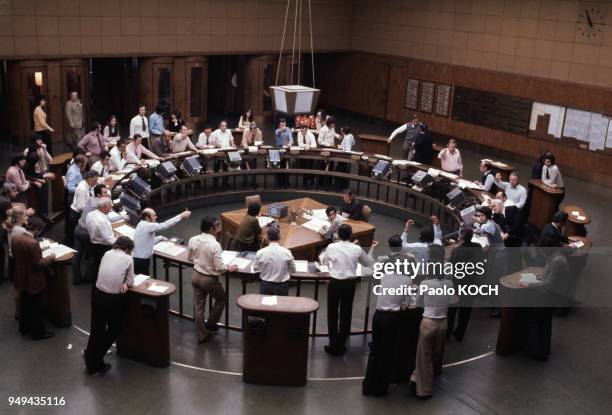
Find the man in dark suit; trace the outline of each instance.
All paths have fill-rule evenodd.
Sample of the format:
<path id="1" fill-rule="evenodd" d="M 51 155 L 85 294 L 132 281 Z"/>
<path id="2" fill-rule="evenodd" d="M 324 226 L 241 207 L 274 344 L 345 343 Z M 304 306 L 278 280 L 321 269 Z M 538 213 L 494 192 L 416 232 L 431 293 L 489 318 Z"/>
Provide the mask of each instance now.
<path id="1" fill-rule="evenodd" d="M 493 206 L 494 215 L 493 216 L 493 220 L 500 226 L 502 230 L 507 236 L 504 241 L 506 246 L 511 247 L 520 247 L 522 243 L 524 234 L 523 229 L 524 227 L 520 211 L 516 205 L 508 201 L 505 191 L 501 190 L 497 192 L 497 198 L 500 202 L 498 207 Z M 493 202 L 495 206 L 497 202 Z"/>
<path id="2" fill-rule="evenodd" d="M 359 201 L 354 196 L 351 189 L 345 189 L 343 192 L 343 199 L 344 203 L 342 209 L 341 208 L 342 215 L 346 218 L 354 220 L 364 220 L 362 209 L 363 207 Z"/>
<path id="3" fill-rule="evenodd" d="M 45 228 L 45 224 L 40 218 L 31 218 L 29 224 L 29 232 L 13 236 L 11 243 L 12 253 L 15 259 L 15 287 L 21 291 L 20 312 L 20 324 L 19 331 L 23 334 L 29 333 L 34 340 L 41 340 L 53 337 L 54 333 L 46 330 L 43 309 L 43 293 L 46 287 L 45 267 L 55 259 L 55 255 L 51 254 L 43 258 L 41 249 L 36 237 Z"/>
<path id="4" fill-rule="evenodd" d="M 433 139 L 432 134 L 428 131 L 428 127 L 426 123 L 421 123 L 420 131 L 416 138 L 414 148 L 414 161 L 421 163 L 431 165 L 434 156 L 433 147 Z"/>
<path id="5" fill-rule="evenodd" d="M 552 223 L 547 224 L 542 231 L 540 238 L 540 245 L 543 241 L 547 241 L 548 247 L 553 243 L 559 247 L 569 243 L 569 239 L 563 233 L 563 228 L 566 224 L 568 220 L 568 214 L 562 211 L 559 211 L 554 214 L 553 218 Z"/>

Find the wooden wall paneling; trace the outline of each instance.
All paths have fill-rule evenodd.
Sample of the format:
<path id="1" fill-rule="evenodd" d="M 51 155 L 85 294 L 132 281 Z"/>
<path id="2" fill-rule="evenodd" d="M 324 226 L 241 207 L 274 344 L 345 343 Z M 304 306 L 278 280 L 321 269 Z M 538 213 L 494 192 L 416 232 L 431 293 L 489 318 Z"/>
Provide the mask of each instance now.
<path id="1" fill-rule="evenodd" d="M 394 120 L 404 118 L 404 114 L 406 110 L 405 105 L 406 83 L 404 80 L 403 71 L 403 67 L 396 65 L 390 66 L 386 101 L 387 101 L 385 119 L 390 120 Z"/>
<path id="2" fill-rule="evenodd" d="M 207 100 L 208 72 L 207 57 L 191 57 L 186 59 L 185 66 L 185 77 L 186 83 L 185 90 L 184 115 L 192 128 L 196 128 L 207 119 Z M 191 110 L 192 94 L 193 90 L 192 85 L 192 68 L 200 68 L 202 74 L 201 85 L 201 90 L 197 93 L 201 94 L 201 115 L 192 114 Z"/>
<path id="3" fill-rule="evenodd" d="M 80 78 L 79 93 L 79 97 L 83 106 L 83 126 L 86 132 L 89 127 L 91 119 L 90 118 L 89 97 L 90 93 L 89 88 L 90 84 L 89 79 L 89 61 L 84 59 L 67 59 L 60 62 L 61 80 L 61 85 L 60 96 L 62 117 L 62 129 L 56 128 L 56 131 L 64 134 L 64 136 L 71 136 L 71 129 L 67 119 L 64 113 L 66 101 L 69 99 L 69 89 L 68 80 L 70 71 Z"/>
<path id="4" fill-rule="evenodd" d="M 15 137 L 19 140 L 21 140 L 23 135 L 23 127 L 25 124 L 25 114 L 22 109 L 23 90 L 19 63 L 15 61 L 7 61 L 7 80 L 6 84 L 7 88 L 7 97 L 8 127 L 11 136 Z"/>
<path id="5" fill-rule="evenodd" d="M 172 111 L 180 111 L 183 118 L 187 121 L 189 120 L 188 109 L 186 105 L 187 97 L 186 88 L 187 84 L 186 65 L 184 57 L 174 57 L 172 66 L 171 79 L 172 91 L 171 93 Z"/>

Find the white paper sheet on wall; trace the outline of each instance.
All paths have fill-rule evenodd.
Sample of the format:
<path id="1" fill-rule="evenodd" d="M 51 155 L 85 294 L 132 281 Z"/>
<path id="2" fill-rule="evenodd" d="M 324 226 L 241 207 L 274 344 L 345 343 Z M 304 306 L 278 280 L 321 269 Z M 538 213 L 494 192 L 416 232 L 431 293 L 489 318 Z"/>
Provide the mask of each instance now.
<path id="1" fill-rule="evenodd" d="M 603 150 L 605 147 L 606 138 L 608 130 L 609 123 L 609 119 L 605 117 L 600 114 L 591 113 L 589 128 L 587 138 L 589 142 L 589 150 Z"/>
<path id="2" fill-rule="evenodd" d="M 566 114 L 563 135 L 566 137 L 571 137 L 582 141 L 586 141 L 590 122 L 591 112 L 574 109 L 569 109 L 568 107 Z"/>
<path id="3" fill-rule="evenodd" d="M 608 148 L 612 148 L 612 122 L 610 122 L 608 126 L 607 136 L 606 145 L 604 145 Z"/>
<path id="4" fill-rule="evenodd" d="M 561 138 L 563 130 L 566 109 L 565 107 L 542 103 L 538 102 L 534 102 L 532 109 L 529 128 L 532 132 L 536 130 L 538 116 L 542 116 L 547 114 L 550 115 L 550 119 L 547 133 L 557 138 Z"/>

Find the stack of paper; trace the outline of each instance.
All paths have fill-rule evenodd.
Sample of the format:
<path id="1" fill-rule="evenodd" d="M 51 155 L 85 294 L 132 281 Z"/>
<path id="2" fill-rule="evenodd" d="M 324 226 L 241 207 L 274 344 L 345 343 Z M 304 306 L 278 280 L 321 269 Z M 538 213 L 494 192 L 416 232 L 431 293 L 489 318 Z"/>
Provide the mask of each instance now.
<path id="1" fill-rule="evenodd" d="M 578 249 L 584 246 L 584 243 L 582 241 L 578 240 L 569 244 L 570 247 L 574 248 L 578 248 Z"/>
<path id="2" fill-rule="evenodd" d="M 520 274 L 520 278 L 519 282 L 525 284 L 534 284 L 541 283 L 541 281 L 537 279 L 536 275 L 532 273 L 523 273 L 525 274 Z"/>
<path id="3" fill-rule="evenodd" d="M 43 258 L 45 258 L 54 253 L 56 258 L 62 257 L 68 254 L 78 252 L 73 249 L 69 247 L 62 244 L 58 244 L 56 245 L 51 247 L 43 251 L 42 254 Z"/>
<path id="4" fill-rule="evenodd" d="M 154 251 L 160 253 L 165 254 L 171 256 L 178 256 L 182 254 L 186 251 L 186 248 L 184 247 L 169 241 L 161 241 L 154 246 Z"/>
<path id="5" fill-rule="evenodd" d="M 434 178 L 439 176 L 438 175 L 440 174 L 440 170 L 432 168 L 429 168 L 428 170 L 428 174 Z"/>
<path id="6" fill-rule="evenodd" d="M 114 231 L 121 235 L 121 236 L 125 236 L 128 237 L 133 240 L 134 239 L 135 229 L 130 226 L 124 224 L 114 228 Z"/>
<path id="7" fill-rule="evenodd" d="M 326 221 L 325 223 L 324 221 L 314 218 L 305 223 L 301 225 L 308 229 L 318 232 L 322 227 L 326 225 Z"/>
<path id="8" fill-rule="evenodd" d="M 150 285 L 149 284 L 148 290 L 159 293 L 163 293 L 168 290 L 168 286 L 158 285 L 160 284 L 154 283 Z"/>
<path id="9" fill-rule="evenodd" d="M 476 183 L 466 180 L 463 179 L 459 179 L 457 184 L 459 188 L 464 189 L 468 188 L 470 189 L 483 190 L 482 186 L 480 184 Z"/>
<path id="10" fill-rule="evenodd" d="M 227 265 L 236 265 L 239 269 L 243 270 L 251 266 L 251 260 L 241 257 L 236 257 Z"/>
<path id="11" fill-rule="evenodd" d="M 149 276 L 141 274 L 138 274 L 134 276 L 134 279 L 133 286 L 136 287 L 140 285 L 145 281 L 150 278 Z"/>
<path id="12" fill-rule="evenodd" d="M 222 256 L 222 260 L 225 265 L 229 265 L 230 262 L 237 256 L 238 252 L 236 251 L 223 251 L 221 255 Z"/>
<path id="13" fill-rule="evenodd" d="M 278 304 L 277 296 L 263 296 L 261 302 L 262 305 L 266 305 L 273 306 Z"/>
<path id="14" fill-rule="evenodd" d="M 304 260 L 295 260 L 296 272 L 301 272 L 305 273 L 308 272 L 308 261 Z"/>
<path id="15" fill-rule="evenodd" d="M 150 169 L 151 168 L 155 168 L 160 165 L 160 161 L 155 159 L 144 159 L 144 161 Z"/>
<path id="16" fill-rule="evenodd" d="M 274 218 L 271 217 L 259 216 L 258 219 L 259 224 L 262 228 L 268 225 L 273 222 L 274 222 Z"/>

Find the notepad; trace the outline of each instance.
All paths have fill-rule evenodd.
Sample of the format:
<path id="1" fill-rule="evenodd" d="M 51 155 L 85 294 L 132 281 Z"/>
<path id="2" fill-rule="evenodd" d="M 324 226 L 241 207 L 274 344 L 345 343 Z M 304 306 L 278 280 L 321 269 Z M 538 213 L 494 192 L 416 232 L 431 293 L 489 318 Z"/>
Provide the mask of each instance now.
<path id="1" fill-rule="evenodd" d="M 229 265 L 230 262 L 237 256 L 238 252 L 236 251 L 231 251 L 227 250 L 229 251 L 223 251 L 221 255 L 222 256 L 222 260 L 225 265 Z"/>
<path id="2" fill-rule="evenodd" d="M 58 258 L 67 255 L 71 253 L 75 253 L 78 252 L 69 247 L 62 244 L 57 244 L 55 245 L 51 244 L 51 247 L 43 251 L 42 254 L 43 258 L 45 258 L 52 254 L 55 254 L 55 257 Z"/>
<path id="3" fill-rule="evenodd" d="M 240 269 L 244 269 L 250 266 L 251 262 L 251 260 L 244 258 L 240 257 L 236 257 L 227 265 L 235 265 Z"/>
<path id="4" fill-rule="evenodd" d="M 302 226 L 313 231 L 318 232 L 322 227 L 326 225 L 324 221 L 314 218 L 304 223 Z"/>
<path id="5" fill-rule="evenodd" d="M 523 273 L 525 274 L 520 274 L 520 278 L 519 282 L 525 284 L 534 284 L 541 283 L 541 281 L 537 279 L 537 278 L 536 274 L 530 273 Z"/>
<path id="6" fill-rule="evenodd" d="M 582 241 L 578 240 L 579 241 L 575 241 L 569 244 L 570 247 L 575 248 L 580 248 L 584 246 L 584 243 Z"/>
<path id="7" fill-rule="evenodd" d="M 295 259 L 294 264 L 295 262 L 296 272 L 304 272 L 304 273 L 308 272 L 308 261 L 304 260 L 296 260 Z"/>
<path id="8" fill-rule="evenodd" d="M 581 220 L 581 221 L 586 220 L 586 217 L 581 215 L 576 216 L 576 219 Z"/>
<path id="9" fill-rule="evenodd" d="M 434 178 L 438 176 L 440 173 L 440 171 L 436 169 L 432 168 L 429 168 L 428 170 L 428 174 Z"/>
<path id="10" fill-rule="evenodd" d="M 258 218 L 259 226 L 263 228 L 273 222 L 274 222 L 274 218 L 270 217 L 263 216 L 259 216 Z"/>
<path id="11" fill-rule="evenodd" d="M 149 285 L 148 290 L 159 293 L 164 293 L 168 288 L 167 286 L 163 286 L 156 283 L 152 283 L 154 284 Z"/>
<path id="12" fill-rule="evenodd" d="M 140 285 L 145 281 L 150 278 L 149 276 L 141 274 L 138 274 L 134 276 L 134 279 L 133 286 L 136 287 Z"/>
<path id="13" fill-rule="evenodd" d="M 571 211 L 571 214 L 574 216 L 579 216 L 580 214 L 580 212 L 578 211 L 573 210 L 575 211 Z"/>
<path id="14" fill-rule="evenodd" d="M 129 226 L 124 224 L 119 226 L 114 229 L 115 231 L 116 232 L 122 236 L 125 236 L 133 240 L 134 239 L 135 229 Z"/>
<path id="15" fill-rule="evenodd" d="M 278 304 L 277 296 L 263 296 L 261 302 L 262 305 L 266 305 L 273 306 Z"/>
<path id="16" fill-rule="evenodd" d="M 186 248 L 169 241 L 161 241 L 155 245 L 155 251 L 161 253 L 172 256 L 178 256 L 185 252 Z"/>

